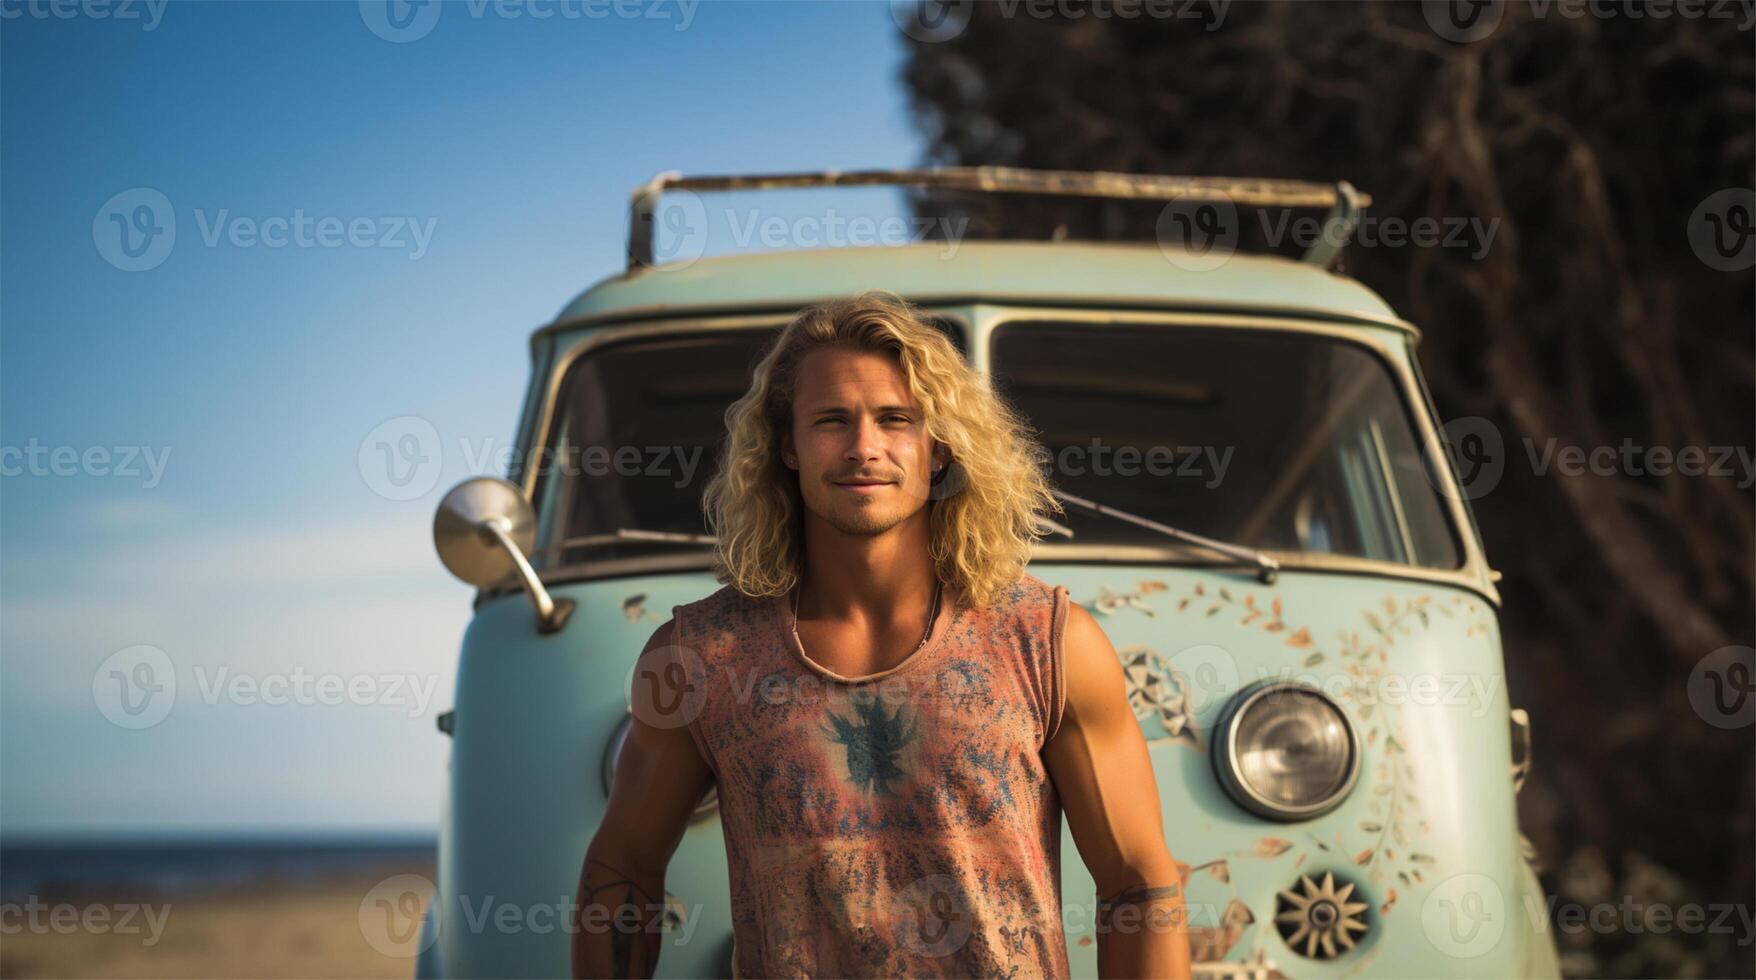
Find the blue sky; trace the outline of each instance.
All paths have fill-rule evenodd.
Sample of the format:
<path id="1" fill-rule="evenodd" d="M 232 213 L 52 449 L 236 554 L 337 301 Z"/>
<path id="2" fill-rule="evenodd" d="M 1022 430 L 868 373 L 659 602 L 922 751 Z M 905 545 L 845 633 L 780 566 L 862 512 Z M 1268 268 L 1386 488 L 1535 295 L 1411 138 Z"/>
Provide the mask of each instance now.
<path id="1" fill-rule="evenodd" d="M 697 173 L 918 165 L 924 152 L 899 80 L 904 46 L 886 5 L 870 3 L 641 2 L 657 16 L 585 18 L 579 3 L 485 4 L 462 0 L 386 13 L 372 2 L 214 2 L 67 8 L 0 2 L 0 595 L 0 830 L 9 835 L 172 831 L 427 830 L 437 825 L 447 748 L 433 721 L 447 707 L 471 592 L 445 574 L 430 549 L 430 516 L 445 487 L 500 465 L 448 457 L 436 489 L 409 501 L 386 500 L 361 476 L 361 443 L 384 421 L 413 415 L 483 450 L 507 445 L 528 375 L 528 333 L 623 261 L 627 191 L 663 169 Z M 107 685 L 145 663 L 166 663 L 178 686 L 162 719 L 136 729 Z M 892 193 L 851 195 L 850 212 L 904 214 Z M 742 247 L 715 228 L 710 252 Z M 810 194 L 775 208 L 811 207 Z"/>

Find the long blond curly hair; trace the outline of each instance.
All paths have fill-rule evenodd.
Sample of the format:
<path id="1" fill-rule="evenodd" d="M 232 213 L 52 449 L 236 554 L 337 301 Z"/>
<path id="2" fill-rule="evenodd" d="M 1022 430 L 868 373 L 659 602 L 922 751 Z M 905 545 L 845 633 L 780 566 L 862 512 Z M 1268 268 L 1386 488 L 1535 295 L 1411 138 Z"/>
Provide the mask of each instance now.
<path id="1" fill-rule="evenodd" d="M 752 385 L 725 413 L 727 433 L 718 469 L 705 490 L 706 521 L 716 537 L 714 572 L 717 579 L 752 597 L 785 595 L 796 585 L 802 572 L 804 510 L 798 475 L 781 461 L 782 436 L 790 431 L 800 363 L 808 353 L 825 347 L 880 352 L 896 357 L 910 391 L 923 409 L 928 434 L 949 449 L 951 457 L 930 494 L 930 555 L 949 596 L 980 609 L 1020 578 L 1041 531 L 1040 517 L 1062 511 L 1040 463 L 1039 448 L 1021 417 L 965 361 L 950 341 L 917 310 L 892 292 L 871 289 L 854 296 L 804 309 L 789 323 L 755 367 Z"/>

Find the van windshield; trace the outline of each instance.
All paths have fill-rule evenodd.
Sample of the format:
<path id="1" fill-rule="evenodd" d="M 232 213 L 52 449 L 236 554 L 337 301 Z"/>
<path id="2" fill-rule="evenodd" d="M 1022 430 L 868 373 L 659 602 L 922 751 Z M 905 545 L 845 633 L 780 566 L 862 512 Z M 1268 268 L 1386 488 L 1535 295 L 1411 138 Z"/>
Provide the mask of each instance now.
<path id="1" fill-rule="evenodd" d="M 1405 406 L 1384 363 L 1363 346 L 1321 336 L 1281 331 L 1103 323 L 1014 322 L 995 329 L 990 369 L 996 390 L 1026 417 L 1043 448 L 1045 466 L 1057 488 L 1124 511 L 1249 548 L 1358 557 L 1443 569 L 1458 567 L 1461 555 Z M 1049 543 L 1082 546 L 1163 546 L 1149 530 L 1070 506 L 1060 520 L 1075 536 L 1050 536 Z"/>
<path id="2" fill-rule="evenodd" d="M 1384 364 L 1365 347 L 1325 337 L 1267 330 L 1015 321 L 993 334 L 991 368 L 995 388 L 1028 418 L 1056 488 L 1119 510 L 1252 549 L 1354 556 L 1449 570 L 1460 565 L 1460 550 L 1425 466 L 1409 415 Z M 751 383 L 751 370 L 776 331 L 766 327 L 652 333 L 603 343 L 577 358 L 562 378 L 548 444 L 537 458 L 538 568 L 555 568 L 581 561 L 683 554 L 705 548 L 702 491 L 718 467 L 726 409 Z M 1128 522 L 1068 505 L 1057 521 L 1075 536 L 1049 535 L 1045 544 L 1189 550 L 1194 560 L 1214 557 Z M 963 346 L 960 328 L 947 322 L 943 327 Z"/>

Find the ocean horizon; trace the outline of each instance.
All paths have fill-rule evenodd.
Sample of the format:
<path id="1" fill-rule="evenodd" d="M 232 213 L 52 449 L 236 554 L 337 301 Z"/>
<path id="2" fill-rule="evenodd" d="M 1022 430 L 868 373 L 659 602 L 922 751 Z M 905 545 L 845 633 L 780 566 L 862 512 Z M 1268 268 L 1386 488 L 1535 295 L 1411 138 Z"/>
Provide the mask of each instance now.
<path id="1" fill-rule="evenodd" d="M 246 833 L 216 831 L 209 834 L 182 831 L 176 833 L 111 835 L 76 834 L 0 837 L 0 901 L 13 902 L 92 892 L 170 894 L 249 884 L 271 879 L 281 881 L 316 880 L 365 868 L 430 864 L 437 858 L 437 833 L 352 833 L 323 831 Z"/>

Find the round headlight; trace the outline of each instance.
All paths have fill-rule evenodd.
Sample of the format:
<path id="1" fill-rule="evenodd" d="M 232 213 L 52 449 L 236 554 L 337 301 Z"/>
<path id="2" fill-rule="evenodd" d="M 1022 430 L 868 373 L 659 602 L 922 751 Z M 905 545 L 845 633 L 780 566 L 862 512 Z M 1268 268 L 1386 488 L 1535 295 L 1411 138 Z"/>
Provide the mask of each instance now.
<path id="1" fill-rule="evenodd" d="M 1357 734 L 1338 704 L 1313 687 L 1287 682 L 1270 682 L 1244 689 L 1228 705 L 1214 733 L 1213 761 L 1217 776 L 1233 798 L 1246 809 L 1269 819 L 1288 821 L 1309 819 L 1333 809 L 1346 797 L 1356 781 L 1360 766 L 1360 749 Z"/>

